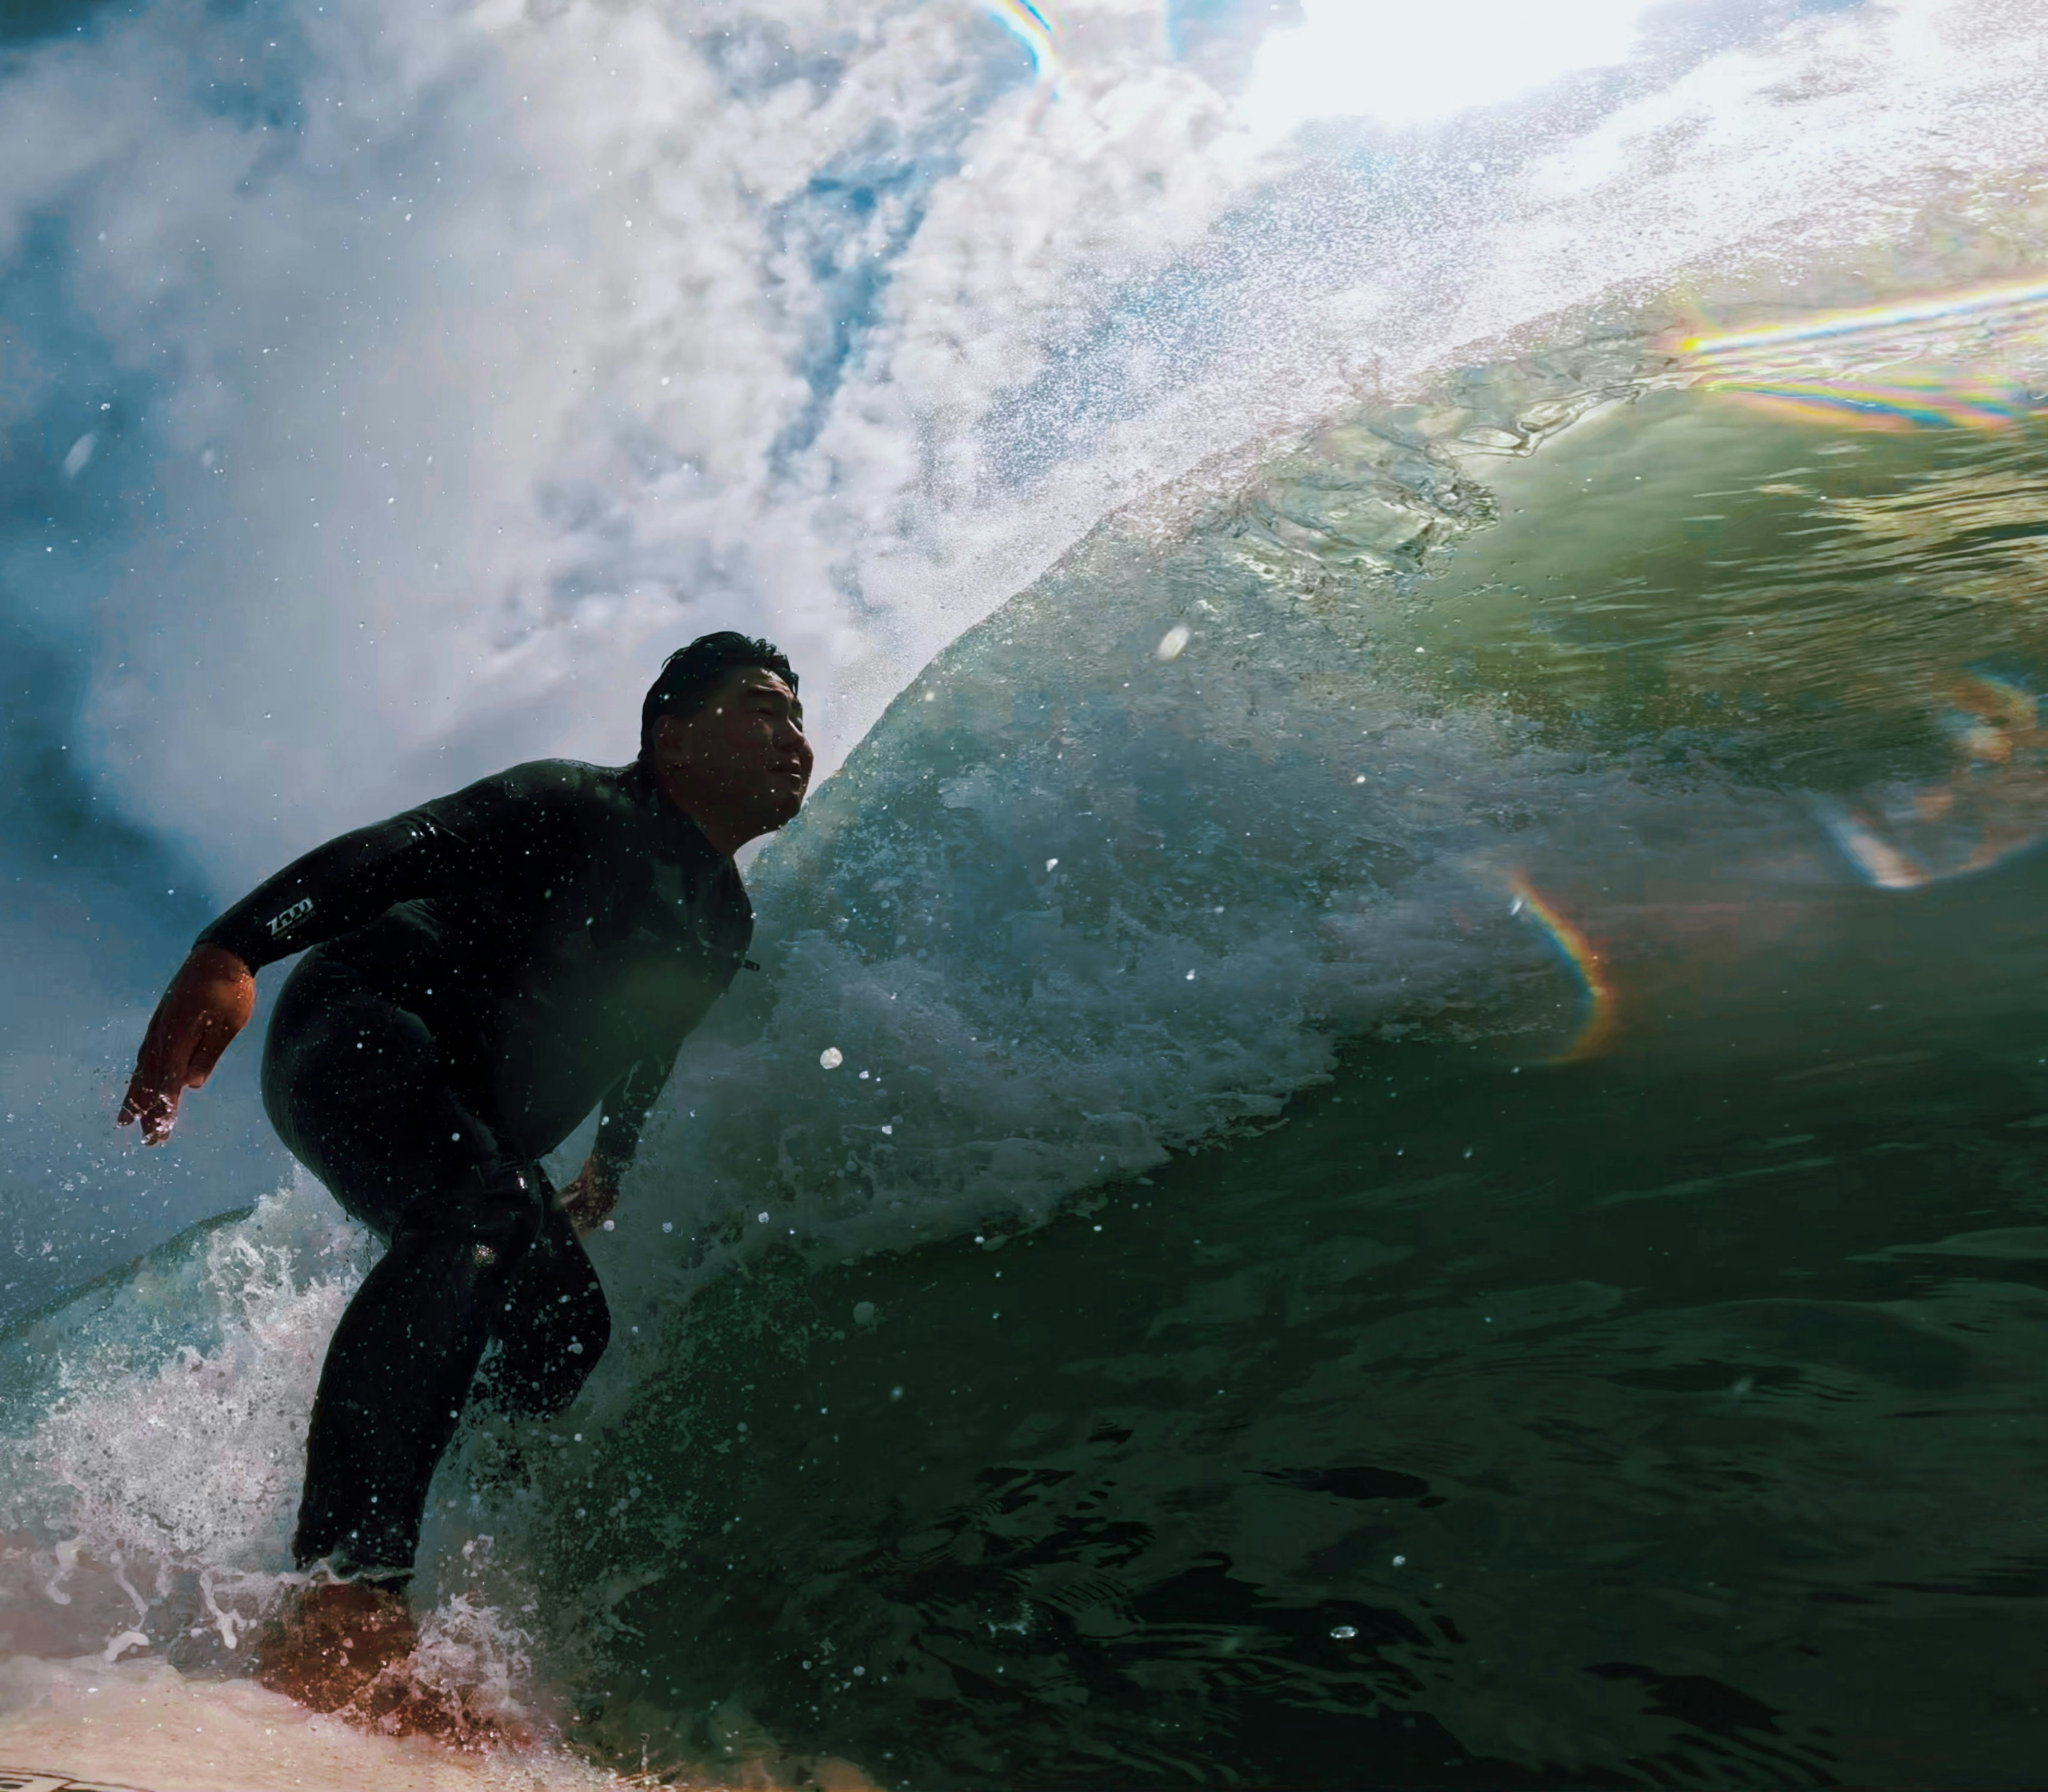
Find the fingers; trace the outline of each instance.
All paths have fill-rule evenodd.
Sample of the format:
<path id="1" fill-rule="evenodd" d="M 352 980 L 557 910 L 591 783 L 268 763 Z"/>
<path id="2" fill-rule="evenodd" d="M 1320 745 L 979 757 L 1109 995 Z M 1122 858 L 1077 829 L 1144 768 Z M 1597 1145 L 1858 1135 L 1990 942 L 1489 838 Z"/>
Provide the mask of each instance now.
<path id="1" fill-rule="evenodd" d="M 254 994 L 253 977 L 242 961 L 215 947 L 199 947 L 188 957 L 151 1018 L 129 1088 L 116 1119 L 118 1125 L 141 1124 L 145 1144 L 161 1145 L 169 1137 L 183 1092 L 204 1086 L 227 1046 L 252 1016 Z"/>
<path id="2" fill-rule="evenodd" d="M 117 1125 L 124 1127 L 140 1123 L 145 1146 L 158 1146 L 167 1141 L 176 1121 L 177 1097 L 149 1083 L 139 1072 L 130 1084 L 117 1117 Z"/>
<path id="3" fill-rule="evenodd" d="M 617 1204 L 617 1191 L 600 1173 L 587 1165 L 584 1171 L 563 1192 L 559 1203 L 579 1239 L 599 1228 L 615 1211 Z"/>
<path id="4" fill-rule="evenodd" d="M 209 1014 L 200 1018 L 200 1032 L 189 1052 L 184 1072 L 180 1081 L 181 1088 L 196 1088 L 204 1087 L 235 1035 L 234 1031 Z"/>
<path id="5" fill-rule="evenodd" d="M 176 1013 L 169 995 L 153 1015 L 117 1120 L 119 1126 L 141 1123 L 145 1145 L 158 1146 L 167 1141 L 175 1122 L 179 1096 L 185 1086 L 192 1056 L 190 1020 Z"/>

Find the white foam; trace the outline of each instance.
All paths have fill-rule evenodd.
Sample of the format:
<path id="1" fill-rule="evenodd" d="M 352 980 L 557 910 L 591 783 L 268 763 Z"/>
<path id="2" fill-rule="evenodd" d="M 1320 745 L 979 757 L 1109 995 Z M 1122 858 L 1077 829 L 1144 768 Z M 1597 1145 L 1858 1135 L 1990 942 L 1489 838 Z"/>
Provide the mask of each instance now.
<path id="1" fill-rule="evenodd" d="M 106 1669 L 147 1658 L 238 1666 L 293 1583 L 288 1543 L 302 1484 L 305 1428 L 327 1341 L 376 1247 L 304 1175 L 246 1216 L 165 1254 L 114 1289 L 97 1326 L 59 1347 L 37 1423 L 0 1450 L 0 1480 L 18 1542 L 0 1554 L 0 1621 L 17 1657 L 60 1658 L 83 1643 Z M 521 1573 L 497 1562 L 487 1534 L 453 1538 L 446 1560 L 428 1563 L 419 1644 L 405 1669 L 410 1701 L 473 1737 L 493 1723 L 532 1730 L 531 1637 L 511 1613 L 533 1604 Z M 110 1697 L 85 1712 L 153 1711 L 173 1693 L 176 1679 L 142 1669 L 109 1679 Z M 243 1722 L 270 1695 L 227 1697 L 235 1741 L 226 1757 L 254 1773 Z M 312 1757 L 345 1761 L 350 1747 L 337 1735 Z M 50 1688 L 76 1687 L 54 1667 Z"/>
<path id="2" fill-rule="evenodd" d="M 296 1500 L 305 1422 L 326 1341 L 365 1264 L 367 1235 L 347 1224 L 323 1193 L 304 1184 L 266 1197 L 250 1219 L 215 1230 L 205 1239 L 193 1277 L 177 1290 L 199 1310 L 180 1318 L 215 1333 L 210 1348 L 181 1343 L 153 1362 L 145 1288 L 127 1333 L 56 1364 L 52 1406 L 28 1438 L 13 1446 L 14 1483 L 59 1495 L 69 1538 L 103 1563 L 127 1563 L 139 1574 L 188 1569 L 209 1577 L 209 1604 L 239 1584 L 273 1575 L 285 1565 L 286 1530 Z M 236 1621 L 222 1608 L 217 1620 L 230 1633 Z"/>

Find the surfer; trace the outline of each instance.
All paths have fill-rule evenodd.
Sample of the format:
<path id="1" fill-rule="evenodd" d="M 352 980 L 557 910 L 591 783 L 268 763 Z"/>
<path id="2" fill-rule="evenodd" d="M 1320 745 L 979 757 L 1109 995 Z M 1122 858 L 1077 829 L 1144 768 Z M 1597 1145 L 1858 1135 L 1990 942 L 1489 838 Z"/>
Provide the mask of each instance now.
<path id="1" fill-rule="evenodd" d="M 555 759 L 524 764 L 318 848 L 273 876 L 205 929 L 154 1012 L 118 1119 L 157 1146 L 169 1137 L 183 1092 L 201 1086 L 254 1011 L 255 972 L 309 947 L 277 995 L 261 1066 L 264 1106 L 287 1148 L 388 1247 L 344 1312 L 328 1351 L 311 1418 L 293 1557 L 312 1577 L 264 1678 L 330 1708 L 413 1645 L 405 1597 L 431 1477 L 471 1393 L 514 1414 L 549 1414 L 571 1401 L 606 1348 L 610 1320 L 581 1238 L 611 1220 L 623 1174 L 681 1045 L 743 964 L 753 917 L 732 855 L 797 813 L 813 769 L 793 669 L 773 645 L 727 631 L 702 637 L 669 658 L 642 702 L 639 756 L 616 770 Z M 577 1176 L 557 1196 L 537 1164 L 598 1107 L 597 1140 Z"/>

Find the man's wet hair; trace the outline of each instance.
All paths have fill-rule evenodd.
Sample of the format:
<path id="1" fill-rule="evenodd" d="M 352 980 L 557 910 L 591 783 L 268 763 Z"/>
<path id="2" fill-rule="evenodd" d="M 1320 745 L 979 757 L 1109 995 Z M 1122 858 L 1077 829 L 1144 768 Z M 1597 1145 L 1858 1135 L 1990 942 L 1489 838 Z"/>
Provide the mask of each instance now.
<path id="1" fill-rule="evenodd" d="M 755 667 L 776 673 L 795 692 L 799 679 L 784 653 L 771 642 L 727 630 L 701 636 L 668 657 L 643 700 L 641 729 L 641 758 L 651 759 L 656 726 L 665 715 L 691 715 L 732 669 Z"/>

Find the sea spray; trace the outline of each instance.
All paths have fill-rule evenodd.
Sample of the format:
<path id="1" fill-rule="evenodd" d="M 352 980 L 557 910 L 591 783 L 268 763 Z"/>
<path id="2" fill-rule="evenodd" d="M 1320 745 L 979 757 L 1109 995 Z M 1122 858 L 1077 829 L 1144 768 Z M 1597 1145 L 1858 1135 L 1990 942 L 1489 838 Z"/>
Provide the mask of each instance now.
<path id="1" fill-rule="evenodd" d="M 1340 429 L 1166 529 L 1148 514 L 1114 520 L 927 668 L 751 871 L 759 964 L 691 1041 L 601 1260 L 634 1277 L 756 1243 L 799 1238 L 841 1254 L 995 1224 L 1034 1224 L 1080 1190 L 1275 1115 L 1289 1094 L 1323 1076 L 1342 1034 L 1425 1022 L 1494 1031 L 1542 1025 L 1557 994 L 1541 952 L 1508 917 L 1507 871 L 1591 810 L 1660 802 L 1628 754 L 1561 749 L 1488 694 L 1450 702 L 1386 645 L 1429 600 L 1422 570 L 1491 513 L 1484 487 L 1398 418 Z M 1490 440 L 1535 441 L 1591 400 L 1503 376 L 1460 413 Z"/>

